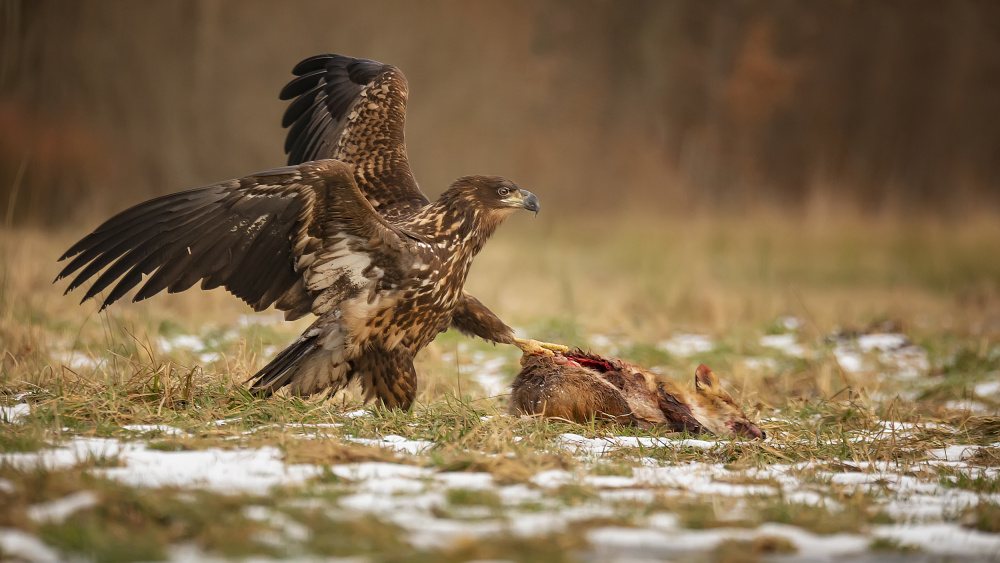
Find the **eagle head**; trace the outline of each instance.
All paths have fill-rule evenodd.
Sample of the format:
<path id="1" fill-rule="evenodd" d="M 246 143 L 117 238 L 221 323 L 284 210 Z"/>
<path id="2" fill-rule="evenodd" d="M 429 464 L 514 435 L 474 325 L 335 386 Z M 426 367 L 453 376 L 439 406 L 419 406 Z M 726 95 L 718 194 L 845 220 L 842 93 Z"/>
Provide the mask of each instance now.
<path id="1" fill-rule="evenodd" d="M 472 256 L 476 255 L 499 225 L 516 210 L 524 209 L 538 213 L 540 205 L 537 197 L 529 191 L 519 188 L 513 181 L 497 176 L 466 176 L 455 181 L 428 210 L 428 215 L 424 220 L 429 224 L 437 225 L 437 229 L 444 233 L 448 238 L 459 241 L 470 250 Z"/>
<path id="2" fill-rule="evenodd" d="M 466 176 L 455 181 L 444 196 L 456 199 L 489 215 L 496 216 L 500 219 L 504 218 L 517 209 L 523 209 L 537 213 L 541 210 L 538 198 L 530 192 L 521 188 L 511 180 L 497 176 Z"/>

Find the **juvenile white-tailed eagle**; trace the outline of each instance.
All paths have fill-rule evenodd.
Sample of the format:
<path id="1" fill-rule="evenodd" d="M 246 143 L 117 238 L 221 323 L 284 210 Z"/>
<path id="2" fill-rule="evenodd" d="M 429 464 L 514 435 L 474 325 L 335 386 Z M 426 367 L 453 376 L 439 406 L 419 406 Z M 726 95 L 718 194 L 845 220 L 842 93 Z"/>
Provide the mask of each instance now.
<path id="1" fill-rule="evenodd" d="M 293 71 L 296 76 L 281 92 L 281 99 L 293 99 L 284 116 L 283 125 L 290 128 L 285 146 L 289 166 L 153 199 L 115 215 L 72 247 L 60 259 L 73 258 L 56 280 L 80 271 L 67 288 L 68 293 L 101 272 L 84 296 L 84 301 L 111 286 L 102 310 L 146 279 L 132 301 L 142 300 L 161 291 L 182 292 L 200 280 L 202 289 L 224 287 L 259 312 L 273 305 L 293 320 L 311 312 L 318 318 L 301 336 L 253 376 L 253 391 L 267 395 L 287 385 L 293 393 L 310 394 L 360 381 L 367 399 L 377 398 L 388 407 L 410 408 L 416 394 L 415 354 L 448 327 L 498 343 L 515 344 L 528 353 L 564 347 L 514 338 L 512 330 L 475 298 L 462 290 L 471 262 L 500 223 L 516 209 L 539 212 L 538 198 L 502 177 L 472 176 L 460 178 L 433 203 L 420 191 L 408 165 L 404 141 L 404 122 L 408 83 L 397 67 L 338 55 L 319 55 L 300 62 Z"/>

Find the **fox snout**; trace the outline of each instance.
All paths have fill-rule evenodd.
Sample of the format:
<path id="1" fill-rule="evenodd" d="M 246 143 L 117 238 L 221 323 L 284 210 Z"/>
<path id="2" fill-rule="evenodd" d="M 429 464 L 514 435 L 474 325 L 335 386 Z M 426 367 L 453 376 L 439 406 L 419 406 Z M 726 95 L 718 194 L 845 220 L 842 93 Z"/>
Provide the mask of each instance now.
<path id="1" fill-rule="evenodd" d="M 734 435 L 763 440 L 766 438 L 766 433 L 755 424 L 751 422 L 747 421 L 746 422 L 733 420 L 734 421 L 729 421 L 727 425 Z"/>

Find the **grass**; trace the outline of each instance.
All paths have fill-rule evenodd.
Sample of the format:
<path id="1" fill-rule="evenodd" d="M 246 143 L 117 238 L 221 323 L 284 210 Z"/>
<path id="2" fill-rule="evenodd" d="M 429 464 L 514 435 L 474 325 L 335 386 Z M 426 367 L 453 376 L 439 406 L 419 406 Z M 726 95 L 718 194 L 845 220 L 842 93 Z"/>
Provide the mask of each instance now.
<path id="1" fill-rule="evenodd" d="M 0 462 L 0 525 L 32 533 L 66 556 L 112 561 L 163 559 L 180 545 L 226 557 L 364 556 L 374 561 L 457 561 L 492 558 L 525 561 L 587 560 L 587 531 L 604 526 L 642 527 L 658 512 L 674 513 L 683 529 L 754 528 L 768 522 L 793 524 L 818 534 L 862 534 L 896 519 L 883 510 L 893 486 L 874 479 L 863 489 L 838 483 L 834 475 L 867 475 L 876 467 L 897 467 L 907 476 L 973 497 L 996 494 L 1000 418 L 954 408 L 954 401 L 975 400 L 996 411 L 998 397 L 976 397 L 975 384 L 996 380 L 1000 359 L 1000 227 L 989 221 L 957 225 L 846 222 L 823 226 L 776 218 L 766 221 L 688 220 L 677 227 L 612 220 L 597 232 L 579 224 L 523 222 L 501 231 L 477 261 L 467 287 L 526 336 L 590 348 L 601 342 L 616 346 L 615 354 L 690 383 L 697 363 L 710 365 L 736 400 L 761 417 L 768 443 L 719 440 L 709 449 L 692 446 L 619 448 L 595 459 L 573 454 L 560 444 L 563 432 L 594 438 L 616 435 L 663 437 L 655 431 L 504 416 L 506 397 L 488 396 L 469 376 L 482 358 L 504 358 L 501 374 L 509 380 L 516 371 L 518 351 L 444 332 L 417 359 L 420 387 L 414 412 L 372 410 L 362 417 L 344 416 L 364 407 L 355 389 L 330 397 L 253 399 L 242 382 L 309 324 L 273 322 L 274 314 L 254 315 L 237 300 L 219 291 L 162 295 L 140 304 L 115 304 L 103 313 L 49 283 L 59 269 L 53 260 L 80 232 L 5 231 L 0 243 L 0 407 L 28 401 L 33 410 L 21 423 L 0 425 L 0 455 L 36 452 L 76 437 L 102 437 L 137 442 L 161 452 L 277 446 L 287 463 L 325 466 L 323 474 L 300 487 L 229 496 L 202 490 L 132 488 L 102 477 L 101 469 L 122 463 L 116 456 L 91 457 L 74 466 L 48 470 Z M 386 515 L 346 513 L 338 505 L 362 486 L 331 471 L 338 465 L 370 461 L 419 466 L 434 473 L 489 473 L 497 486 L 527 494 L 509 498 L 492 489 L 455 488 L 441 491 L 435 517 L 479 522 L 514 521 L 526 514 L 579 514 L 571 525 L 526 536 L 504 527 L 490 536 L 457 536 L 439 545 L 415 544 L 409 528 Z M 827 336 L 892 324 L 925 350 L 931 369 L 919 378 L 880 377 L 891 370 L 876 351 L 863 355 L 866 367 L 855 373 L 841 367 Z M 692 463 L 724 469 L 714 484 L 771 488 L 777 493 L 735 497 L 687 492 L 683 485 L 655 489 L 650 500 L 631 499 L 645 487 L 625 486 L 619 499 L 581 476 L 636 477 L 640 466 L 683 467 Z M 706 555 L 712 561 L 744 560 L 788 553 L 795 548 L 781 538 L 759 537 L 751 542 L 730 539 Z M 29 519 L 29 507 L 92 490 L 99 501 L 57 523 Z M 687 357 L 671 355 L 660 343 L 682 332 L 709 335 L 713 349 Z M 979 447 L 965 462 L 981 472 L 926 463 L 930 452 L 955 443 Z M 945 518 L 996 534 L 996 505 L 985 502 Z M 353 441 L 391 436 L 430 442 L 433 446 L 416 456 Z M 801 358 L 759 345 L 760 336 L 793 332 L 809 352 Z M 826 501 L 806 503 L 784 496 L 777 467 Z M 550 489 L 533 480 L 550 469 L 568 472 L 571 482 Z M 134 424 L 165 425 L 184 431 L 179 435 L 122 429 Z M 870 549 L 898 551 L 913 548 L 875 539 Z M 903 430 L 885 428 L 882 421 L 912 423 Z M 788 316 L 801 320 L 797 330 L 786 326 Z"/>

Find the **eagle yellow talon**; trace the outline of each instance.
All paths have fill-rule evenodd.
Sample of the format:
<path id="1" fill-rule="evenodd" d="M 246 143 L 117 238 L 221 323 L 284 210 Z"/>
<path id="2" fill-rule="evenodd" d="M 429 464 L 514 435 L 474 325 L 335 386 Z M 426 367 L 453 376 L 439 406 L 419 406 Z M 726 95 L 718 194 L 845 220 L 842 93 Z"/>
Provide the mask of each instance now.
<path id="1" fill-rule="evenodd" d="M 563 345 L 543 342 L 529 339 L 520 339 L 514 338 L 514 345 L 521 349 L 524 355 L 529 355 L 540 354 L 552 356 L 556 354 L 563 354 L 569 351 L 569 347 Z"/>

